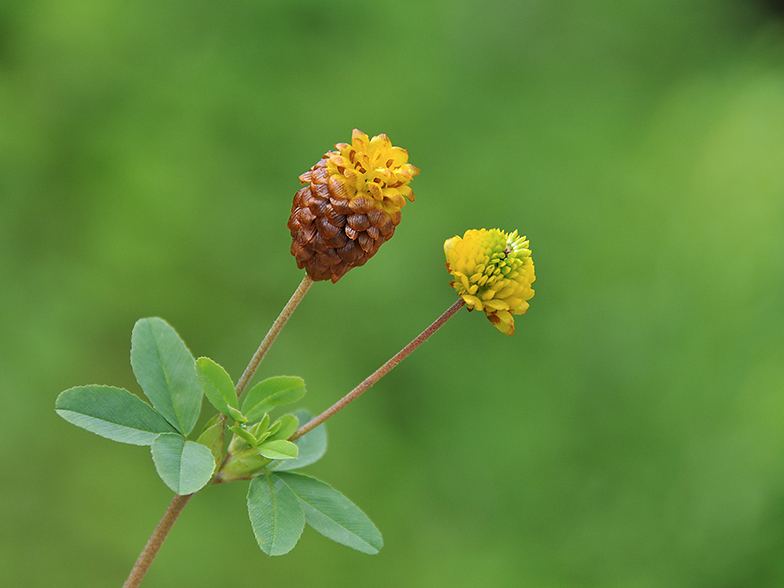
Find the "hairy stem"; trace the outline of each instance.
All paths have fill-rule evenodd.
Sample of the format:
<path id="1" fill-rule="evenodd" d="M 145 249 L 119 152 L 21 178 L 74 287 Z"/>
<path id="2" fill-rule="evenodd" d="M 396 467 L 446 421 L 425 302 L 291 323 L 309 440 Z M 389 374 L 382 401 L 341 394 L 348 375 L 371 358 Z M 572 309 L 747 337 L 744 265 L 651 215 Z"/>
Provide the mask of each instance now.
<path id="1" fill-rule="evenodd" d="M 289 439 L 291 442 L 313 429 L 344 408 L 400 363 L 404 359 L 432 335 L 466 303 L 461 297 L 434 322 L 418 336 L 344 397 L 322 413 L 298 429 Z"/>
<path id="2" fill-rule="evenodd" d="M 236 389 L 237 396 L 240 396 L 255 373 L 264 357 L 278 335 L 313 283 L 313 280 L 306 274 L 302 281 L 272 326 L 260 345 L 237 384 Z"/>
<path id="3" fill-rule="evenodd" d="M 122 588 L 135 588 L 139 586 L 147 571 L 166 537 L 183 509 L 193 495 L 193 494 L 184 496 L 175 494 L 164 514 L 148 541 L 136 562 Z"/>

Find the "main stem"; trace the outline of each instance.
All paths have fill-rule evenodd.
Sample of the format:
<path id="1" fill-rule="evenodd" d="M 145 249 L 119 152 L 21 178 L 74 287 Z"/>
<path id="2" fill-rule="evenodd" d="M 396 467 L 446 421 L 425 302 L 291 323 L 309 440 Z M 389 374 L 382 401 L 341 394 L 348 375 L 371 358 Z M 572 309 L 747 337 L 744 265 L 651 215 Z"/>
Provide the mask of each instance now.
<path id="1" fill-rule="evenodd" d="M 135 588 L 139 586 L 162 544 L 183 509 L 194 494 L 182 496 L 175 494 L 167 509 L 137 560 L 122 588 Z M 236 394 L 240 396 L 253 376 L 264 357 L 278 335 L 314 281 L 306 275 L 270 329 L 252 358 L 236 387 Z"/>
<path id="2" fill-rule="evenodd" d="M 139 586 L 152 562 L 166 537 L 176 521 L 180 513 L 193 495 L 193 494 L 183 496 L 176 493 L 158 524 L 136 562 L 129 576 L 123 586 L 123 588 L 135 588 Z"/>
<path id="3" fill-rule="evenodd" d="M 464 299 L 460 298 L 424 331 L 355 388 L 341 399 L 318 416 L 299 428 L 289 439 L 291 441 L 295 440 L 313 429 L 344 408 L 395 367 L 433 334 L 465 304 Z"/>

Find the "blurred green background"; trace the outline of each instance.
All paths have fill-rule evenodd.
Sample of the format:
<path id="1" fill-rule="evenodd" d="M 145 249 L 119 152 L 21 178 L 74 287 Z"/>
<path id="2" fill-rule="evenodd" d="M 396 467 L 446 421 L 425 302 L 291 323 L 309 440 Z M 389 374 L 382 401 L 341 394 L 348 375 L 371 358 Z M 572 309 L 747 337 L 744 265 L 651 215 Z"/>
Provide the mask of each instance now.
<path id="1" fill-rule="evenodd" d="M 302 276 L 290 254 L 286 222 L 299 176 L 356 127 L 371 135 L 386 132 L 422 171 L 395 237 L 372 261 L 338 282 L 315 284 L 258 373 L 301 375 L 309 386 L 305 406 L 319 412 L 349 390 L 435 319 L 455 299 L 443 263 L 442 241 L 471 227 L 518 229 L 530 238 L 537 270 L 536 295 L 512 338 L 502 335 L 479 314 L 463 312 L 365 396 L 330 422 L 330 452 L 310 472 L 329 481 L 363 508 L 382 530 L 387 545 L 377 557 L 361 555 L 306 530 L 298 548 L 284 558 L 267 558 L 257 549 L 245 512 L 245 483 L 210 488 L 191 501 L 151 569 L 143 586 L 175 588 L 223 584 L 396 587 L 771 587 L 784 585 L 784 25 L 781 2 L 679 0 L 586 2 L 423 0 L 404 2 L 21 0 L 0 2 L 0 398 L 5 414 L 0 432 L 0 578 L 4 586 L 119 587 L 170 499 L 144 447 L 121 446 L 66 424 L 52 410 L 57 393 L 76 384 L 107 383 L 138 391 L 129 364 L 130 334 L 136 318 L 158 315 L 173 323 L 195 354 L 212 356 L 237 377 Z"/>

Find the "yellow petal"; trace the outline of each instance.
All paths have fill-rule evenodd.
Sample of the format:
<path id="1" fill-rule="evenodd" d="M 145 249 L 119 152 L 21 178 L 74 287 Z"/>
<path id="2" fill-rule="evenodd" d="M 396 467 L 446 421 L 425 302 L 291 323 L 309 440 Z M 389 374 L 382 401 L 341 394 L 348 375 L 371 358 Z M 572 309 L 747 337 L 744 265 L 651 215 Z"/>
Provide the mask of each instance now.
<path id="1" fill-rule="evenodd" d="M 357 129 L 354 129 L 352 133 L 352 146 L 358 151 L 366 151 L 369 145 L 369 140 L 367 134 L 363 133 Z"/>
<path id="2" fill-rule="evenodd" d="M 477 297 L 463 293 L 462 297 L 468 306 L 475 308 L 480 311 L 484 309 L 484 305 Z"/>
<path id="3" fill-rule="evenodd" d="M 510 308 L 505 301 L 494 299 L 490 300 L 486 300 L 484 304 L 486 308 L 490 308 L 499 311 L 506 311 Z"/>
<path id="4" fill-rule="evenodd" d="M 369 151 L 382 152 L 386 152 L 392 148 L 392 144 L 387 135 L 382 133 L 382 134 L 375 136 L 370 140 L 369 147 Z"/>
<path id="5" fill-rule="evenodd" d="M 402 148 L 398 147 L 393 147 L 388 151 L 388 155 L 391 160 L 391 164 L 386 167 L 400 167 L 406 165 L 408 160 L 408 154 L 406 150 Z M 409 164 L 409 167 L 414 167 Z"/>

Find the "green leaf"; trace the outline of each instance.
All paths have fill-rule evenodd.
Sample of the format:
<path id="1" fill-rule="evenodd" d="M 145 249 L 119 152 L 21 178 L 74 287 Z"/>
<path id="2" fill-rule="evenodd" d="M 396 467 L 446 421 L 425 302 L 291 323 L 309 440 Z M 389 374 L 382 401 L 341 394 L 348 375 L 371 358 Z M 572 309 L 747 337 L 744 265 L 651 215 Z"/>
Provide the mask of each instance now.
<path id="1" fill-rule="evenodd" d="M 132 335 L 131 363 L 137 380 L 155 408 L 179 431 L 184 435 L 189 434 L 198 419 L 203 392 L 196 373 L 195 362 L 190 352 L 174 329 L 162 319 L 156 317 L 141 319 L 135 324 Z"/>
<path id="2" fill-rule="evenodd" d="M 265 554 L 272 556 L 284 555 L 293 549 L 304 529 L 305 517 L 299 500 L 289 487 L 273 473 L 255 477 L 250 482 L 247 499 L 249 517 L 258 545 Z"/>
<path id="3" fill-rule="evenodd" d="M 239 412 L 238 400 L 233 381 L 224 368 L 209 358 L 201 356 L 196 362 L 197 374 L 205 395 L 211 404 L 220 412 L 239 421 L 243 416 Z"/>
<path id="4" fill-rule="evenodd" d="M 151 450 L 157 472 L 166 485 L 176 493 L 182 495 L 187 495 L 196 492 L 205 486 L 212 476 L 216 463 L 210 449 L 199 443 L 185 440 L 182 436 L 174 433 L 166 433 L 158 436 L 152 444 Z"/>
<path id="5" fill-rule="evenodd" d="M 248 421 L 242 414 L 240 410 L 233 407 L 228 407 L 228 415 L 238 423 L 244 423 Z"/>
<path id="6" fill-rule="evenodd" d="M 305 394 L 304 382 L 300 377 L 282 376 L 277 376 L 266 379 L 254 386 L 248 393 L 242 404 L 242 412 L 247 418 L 250 423 L 261 419 L 264 413 L 268 412 L 274 407 L 295 402 L 301 399 Z"/>
<path id="7" fill-rule="evenodd" d="M 145 402 L 125 389 L 99 385 L 89 385 L 71 388 L 62 392 L 56 399 L 55 408 L 57 414 L 69 422 L 96 434 L 115 441 L 136 445 L 150 445 L 160 433 L 172 433 L 176 431 L 161 415 Z"/>
<path id="8" fill-rule="evenodd" d="M 332 540 L 364 553 L 375 554 L 384 546 L 380 532 L 365 514 L 347 498 L 324 482 L 303 474 L 290 472 L 280 472 L 279 476 L 292 490 L 301 502 L 307 524 L 326 537 Z"/>
<path id="9" fill-rule="evenodd" d="M 276 421 L 265 430 L 268 435 L 272 435 L 278 432 L 278 431 L 281 427 L 282 423 L 276 420 Z M 262 423 L 267 417 L 268 419 L 268 414 L 266 412 L 264 418 L 262 418 Z"/>
<path id="10" fill-rule="evenodd" d="M 224 457 L 225 447 L 225 419 L 219 420 L 219 416 L 215 415 L 205 426 L 203 431 L 197 440 L 197 442 L 209 448 L 215 460 L 216 466 L 221 463 Z"/>
<path id="11" fill-rule="evenodd" d="M 255 439 L 254 447 L 260 444 L 265 439 L 270 436 L 270 432 L 266 430 L 269 428 L 270 419 L 269 414 L 266 413 L 261 420 L 247 428 L 247 430 Z"/>
<path id="12" fill-rule="evenodd" d="M 254 447 L 258 444 L 258 441 L 254 435 L 240 426 L 238 425 L 229 427 L 229 430 L 245 441 L 249 444 Z"/>
<path id="13" fill-rule="evenodd" d="M 297 459 L 282 461 L 271 468 L 276 471 L 292 470 L 307 466 L 319 460 L 325 453 L 327 449 L 327 439 L 326 424 L 321 424 L 293 442 L 300 448 Z M 305 409 L 297 409 L 293 414 L 304 424 L 310 421 L 313 417 L 310 412 Z"/>
<path id="14" fill-rule="evenodd" d="M 269 414 L 265 413 L 261 420 L 252 426 L 249 429 L 253 434 L 257 436 L 267 430 L 270 424 L 270 419 Z"/>
<path id="15" fill-rule="evenodd" d="M 298 454 L 298 446 L 292 442 L 285 440 L 274 440 L 272 441 L 266 441 L 257 447 L 259 454 L 266 458 L 274 460 L 283 460 L 296 458 Z"/>
<path id="16" fill-rule="evenodd" d="M 298 429 L 298 421 L 295 415 L 287 414 L 280 417 L 269 430 L 273 432 L 270 436 L 270 440 L 286 440 Z"/>
<path id="17" fill-rule="evenodd" d="M 271 436 L 271 432 L 270 431 L 266 431 L 257 437 L 257 441 L 256 445 L 258 446 L 259 445 L 266 440 Z"/>

